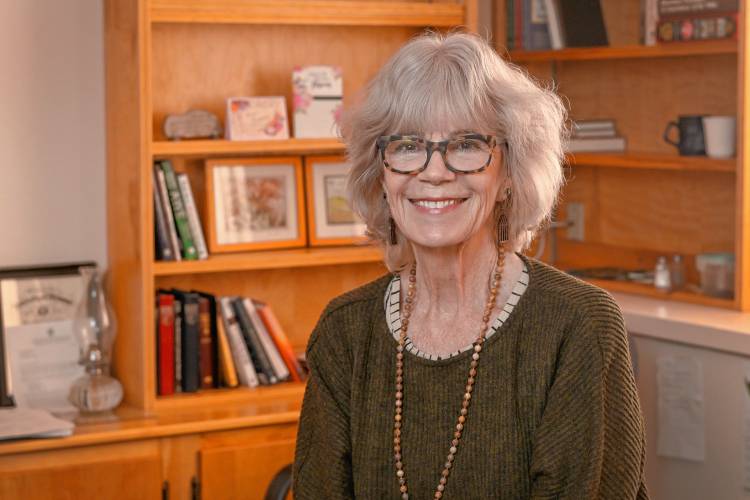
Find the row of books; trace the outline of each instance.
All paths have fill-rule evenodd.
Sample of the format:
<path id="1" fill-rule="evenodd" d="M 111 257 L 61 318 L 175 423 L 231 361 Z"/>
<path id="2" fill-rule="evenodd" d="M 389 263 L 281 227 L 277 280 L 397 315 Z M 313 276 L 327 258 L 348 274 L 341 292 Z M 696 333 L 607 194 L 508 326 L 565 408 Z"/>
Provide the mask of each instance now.
<path id="1" fill-rule="evenodd" d="M 602 120 L 581 120 L 573 123 L 572 132 L 567 148 L 567 152 L 623 152 L 626 148 L 626 143 L 625 138 L 617 135 L 614 120 L 604 119 Z"/>
<path id="2" fill-rule="evenodd" d="M 278 320 L 268 304 L 245 297 L 219 297 L 203 292 L 172 289 L 156 291 L 157 394 L 161 396 L 222 387 L 269 385 L 288 380 L 303 381 L 306 374 Z"/>
<path id="3" fill-rule="evenodd" d="M 153 194 L 155 226 L 155 252 L 157 260 L 175 261 L 204 259 L 208 259 L 208 252 L 200 218 L 197 210 L 189 177 L 184 173 L 176 173 L 169 160 L 164 160 L 153 163 Z"/>
<path id="4" fill-rule="evenodd" d="M 647 45 L 654 45 L 660 43 L 729 39 L 736 40 L 737 36 L 737 17 L 739 6 L 739 0 L 642 0 L 643 42 Z"/>
<path id="5" fill-rule="evenodd" d="M 579 47 L 608 45 L 608 39 L 601 7 L 599 0 L 506 0 L 506 46 L 512 50 L 536 50 L 559 49 L 566 47 Z"/>

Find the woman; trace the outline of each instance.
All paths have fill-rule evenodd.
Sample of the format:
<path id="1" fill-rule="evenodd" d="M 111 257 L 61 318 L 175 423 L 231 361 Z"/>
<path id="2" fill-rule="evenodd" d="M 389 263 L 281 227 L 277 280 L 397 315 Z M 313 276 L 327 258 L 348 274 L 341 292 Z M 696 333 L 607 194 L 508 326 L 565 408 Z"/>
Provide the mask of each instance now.
<path id="1" fill-rule="evenodd" d="M 371 81 L 361 102 L 347 112 L 343 130 L 352 166 L 349 186 L 355 211 L 365 220 L 373 238 L 382 243 L 391 274 L 331 301 L 308 342 L 307 356 L 311 371 L 303 403 L 296 452 L 293 489 L 298 499 L 384 498 L 507 499 L 644 499 L 644 429 L 628 352 L 627 336 L 620 309 L 608 293 L 519 252 L 528 247 L 537 229 L 549 216 L 564 178 L 561 170 L 566 112 L 557 96 L 505 62 L 478 36 L 425 34 L 407 43 Z"/>

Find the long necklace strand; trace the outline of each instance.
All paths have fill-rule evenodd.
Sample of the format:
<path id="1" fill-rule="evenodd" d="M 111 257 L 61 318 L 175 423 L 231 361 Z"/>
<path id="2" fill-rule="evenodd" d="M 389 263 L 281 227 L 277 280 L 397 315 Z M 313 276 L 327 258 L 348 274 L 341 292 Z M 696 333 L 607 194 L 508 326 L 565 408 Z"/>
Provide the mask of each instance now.
<path id="1" fill-rule="evenodd" d="M 504 246 L 500 245 L 499 254 L 482 320 L 482 325 L 478 337 L 473 344 L 473 351 L 467 383 L 449 452 L 434 495 L 434 499 L 441 499 L 452 467 L 466 420 L 472 392 L 475 381 L 479 359 L 486 336 L 492 311 L 495 305 L 497 295 L 504 266 L 505 254 Z M 401 496 L 403 500 L 408 500 L 409 496 L 404 468 L 402 460 L 401 431 L 403 420 L 403 362 L 407 331 L 416 293 L 416 266 L 412 265 L 409 274 L 409 280 L 407 293 L 404 304 L 404 312 L 402 316 L 400 336 L 396 356 L 396 393 L 393 438 L 396 474 L 400 487 Z"/>

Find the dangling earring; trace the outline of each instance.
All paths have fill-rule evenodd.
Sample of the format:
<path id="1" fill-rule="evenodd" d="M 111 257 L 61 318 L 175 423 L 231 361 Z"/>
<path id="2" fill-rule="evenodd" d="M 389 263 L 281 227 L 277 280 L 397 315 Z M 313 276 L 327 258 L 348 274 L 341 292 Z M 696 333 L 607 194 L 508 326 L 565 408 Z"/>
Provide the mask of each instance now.
<path id="1" fill-rule="evenodd" d="M 510 188 L 506 188 L 506 198 L 499 204 L 500 214 L 497 225 L 497 238 L 498 246 L 506 243 L 509 239 L 509 222 L 507 214 L 511 204 L 511 197 L 512 193 Z"/>
<path id="2" fill-rule="evenodd" d="M 397 239 L 396 226 L 394 219 L 390 216 L 388 217 L 389 231 L 389 243 L 392 245 L 396 245 L 398 241 Z"/>

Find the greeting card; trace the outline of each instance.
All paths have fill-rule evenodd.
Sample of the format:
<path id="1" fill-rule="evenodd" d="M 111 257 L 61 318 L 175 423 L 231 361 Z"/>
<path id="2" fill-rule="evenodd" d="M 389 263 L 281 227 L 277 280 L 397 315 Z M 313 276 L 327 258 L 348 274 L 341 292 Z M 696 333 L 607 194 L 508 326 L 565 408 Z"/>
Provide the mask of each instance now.
<path id="1" fill-rule="evenodd" d="M 254 140 L 289 139 L 288 123 L 285 99 L 280 96 L 269 96 L 267 97 L 234 97 L 227 99 L 226 140 Z"/>
<path id="2" fill-rule="evenodd" d="M 295 68 L 293 72 L 294 136 L 298 138 L 314 138 L 339 137 L 338 128 L 342 105 L 343 86 L 341 68 L 333 66 L 315 65 Z"/>

